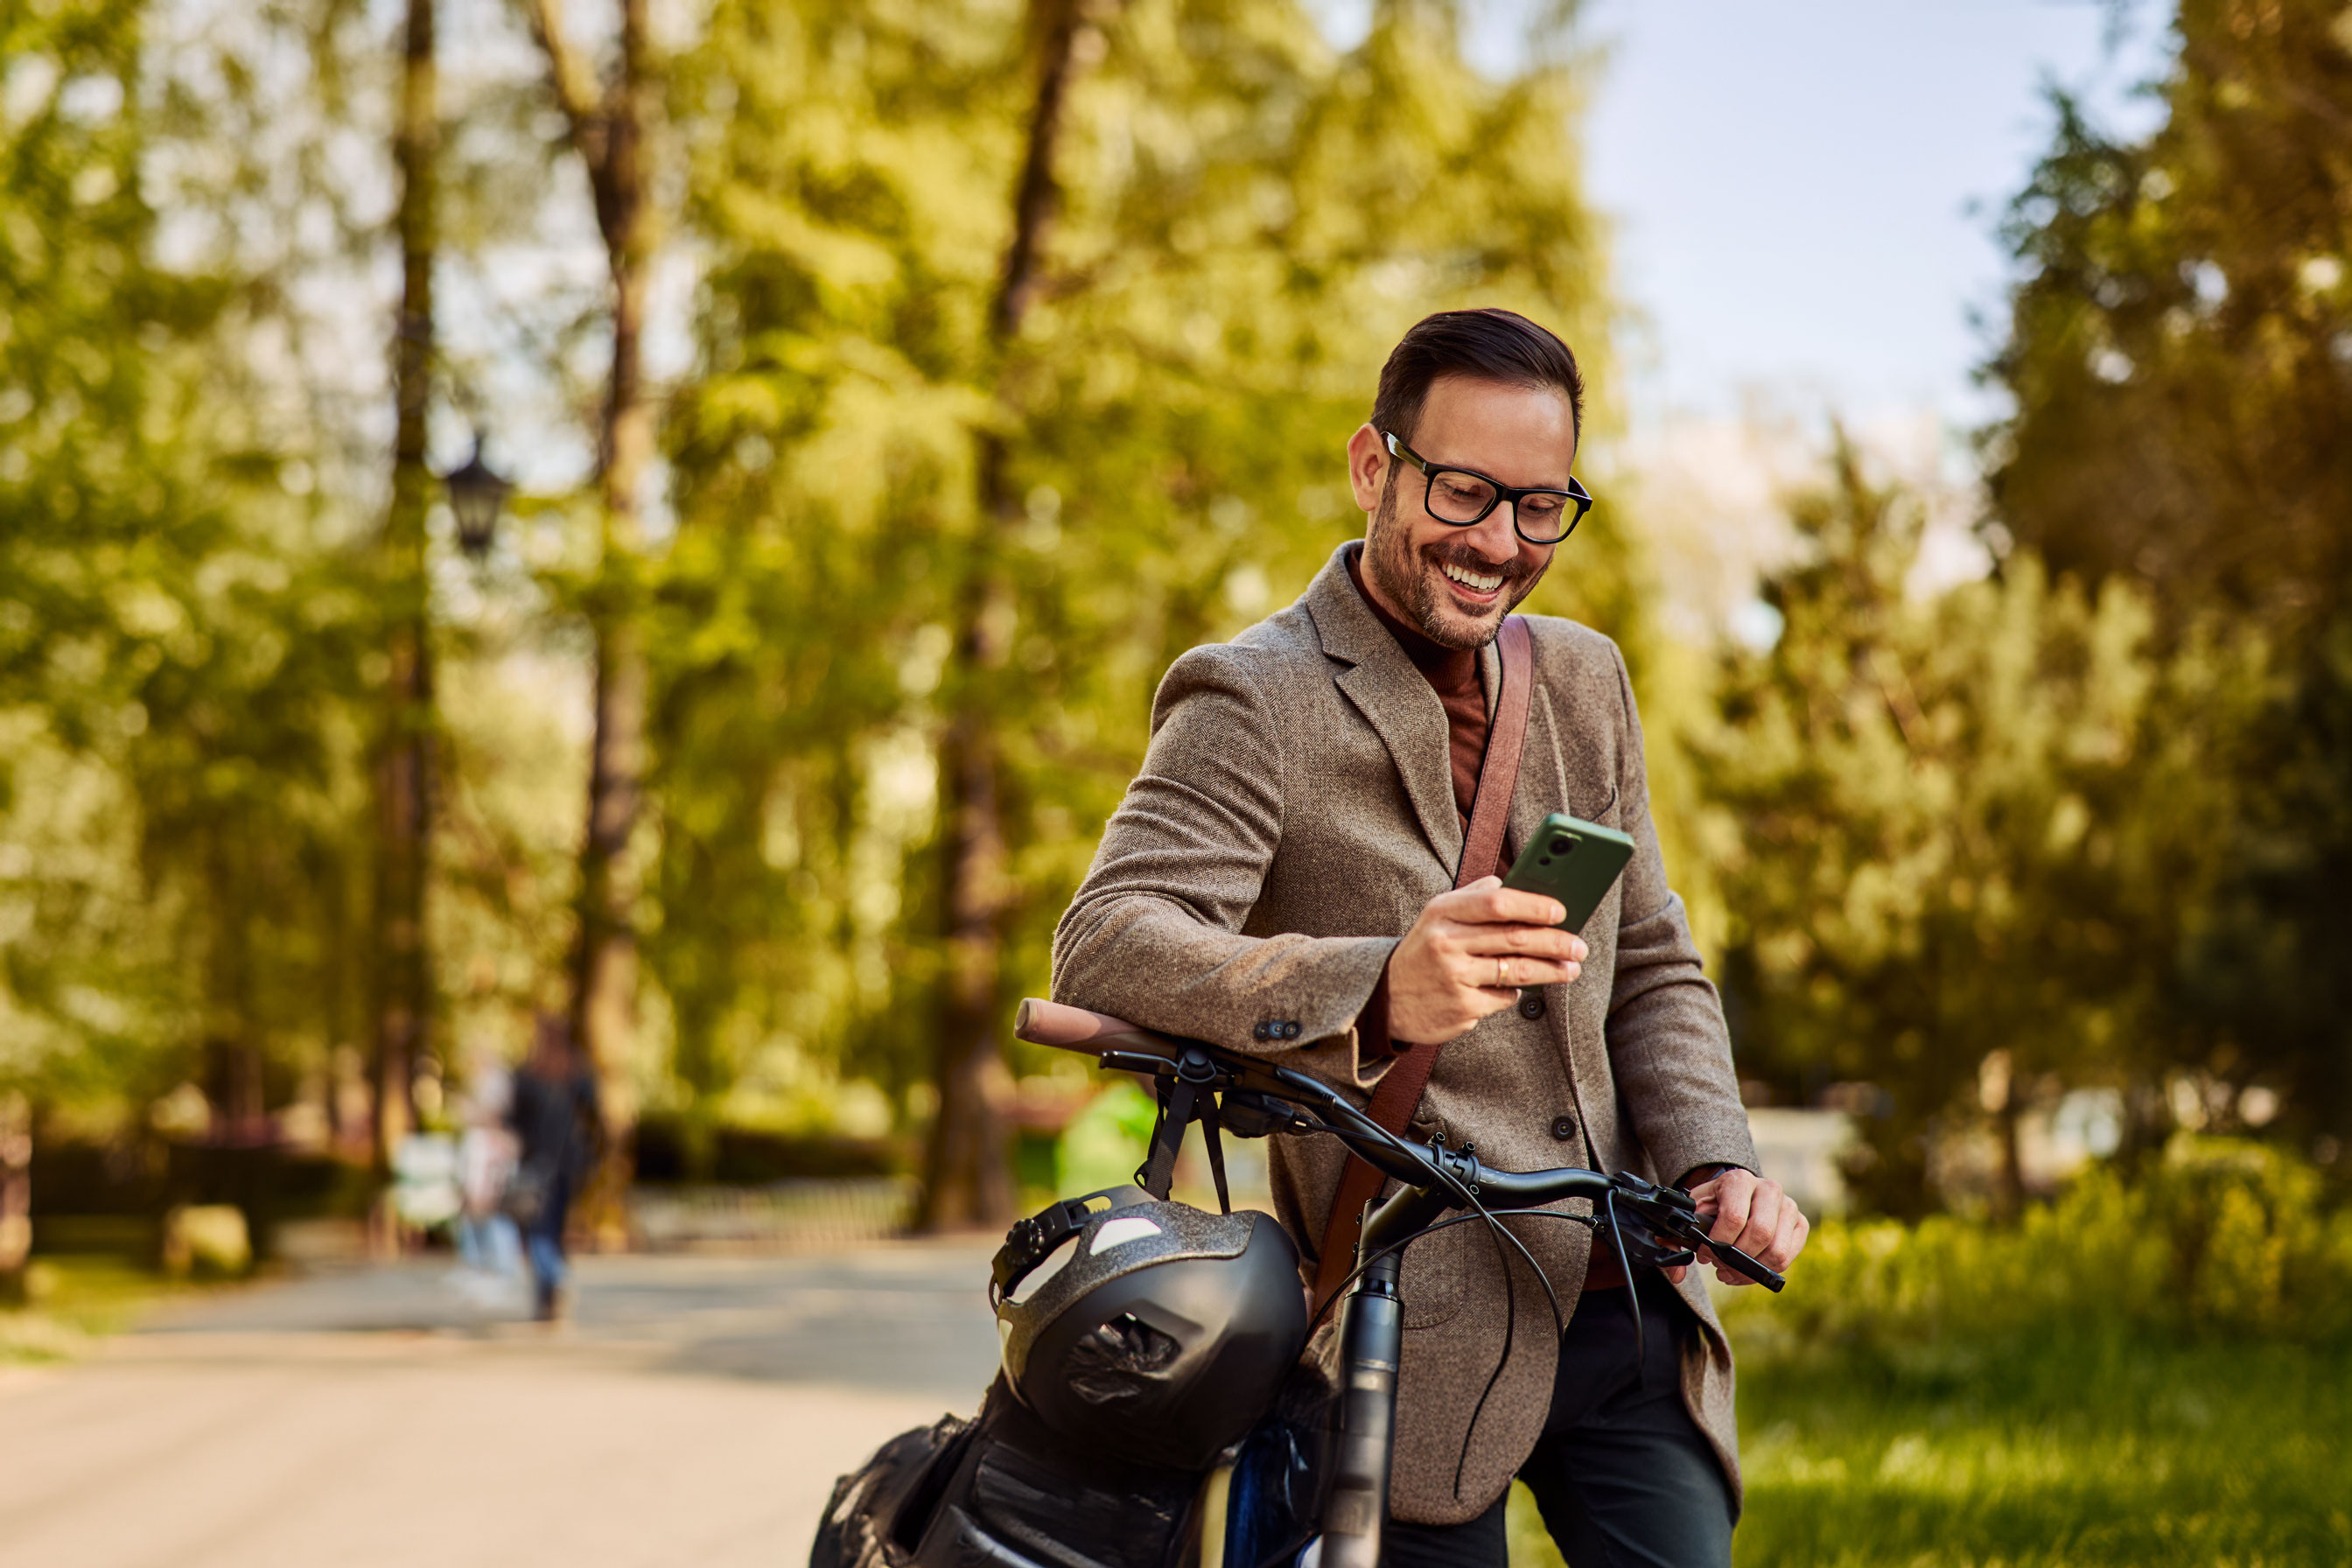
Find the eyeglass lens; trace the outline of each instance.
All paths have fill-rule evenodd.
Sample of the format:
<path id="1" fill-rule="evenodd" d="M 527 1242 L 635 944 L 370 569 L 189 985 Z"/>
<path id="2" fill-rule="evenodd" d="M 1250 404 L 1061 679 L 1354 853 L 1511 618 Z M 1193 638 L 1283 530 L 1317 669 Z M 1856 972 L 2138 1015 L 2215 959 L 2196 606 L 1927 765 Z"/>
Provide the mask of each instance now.
<path id="1" fill-rule="evenodd" d="M 1499 494 L 1493 484 L 1475 475 L 1458 471 L 1441 471 L 1430 477 L 1427 503 L 1430 512 L 1443 521 L 1465 526 L 1482 519 L 1496 506 Z M 1515 504 L 1517 530 L 1532 542 L 1554 542 L 1572 526 L 1573 503 L 1568 496 L 1552 492 L 1524 493 Z"/>

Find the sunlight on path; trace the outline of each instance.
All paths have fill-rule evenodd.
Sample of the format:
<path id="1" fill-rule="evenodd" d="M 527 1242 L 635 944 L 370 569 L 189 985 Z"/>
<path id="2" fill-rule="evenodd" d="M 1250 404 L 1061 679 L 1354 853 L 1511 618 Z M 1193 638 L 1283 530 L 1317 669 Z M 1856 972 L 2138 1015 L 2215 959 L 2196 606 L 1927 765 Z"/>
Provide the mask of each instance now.
<path id="1" fill-rule="evenodd" d="M 446 1290 L 437 1269 L 393 1269 L 254 1290 L 127 1336 L 88 1363 L 0 1380 L 0 1568 L 309 1568 L 402 1564 L 773 1565 L 801 1562 L 832 1481 L 894 1432 L 975 1405 L 990 1371 L 994 1338 L 979 1290 L 985 1253 L 962 1245 L 798 1259 L 588 1259 L 579 1322 L 555 1336 L 497 1320 Z"/>

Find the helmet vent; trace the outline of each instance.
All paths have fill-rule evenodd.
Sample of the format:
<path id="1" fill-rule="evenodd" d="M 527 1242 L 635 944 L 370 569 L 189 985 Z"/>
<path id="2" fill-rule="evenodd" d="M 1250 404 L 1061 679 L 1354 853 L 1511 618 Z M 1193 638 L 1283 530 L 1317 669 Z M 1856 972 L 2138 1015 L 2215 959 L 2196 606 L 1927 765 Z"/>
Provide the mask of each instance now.
<path id="1" fill-rule="evenodd" d="M 1163 1234 L 1161 1227 L 1150 1219 L 1139 1216 L 1120 1216 L 1105 1221 L 1097 1228 L 1088 1247 L 1089 1255 L 1098 1255 L 1114 1247 L 1147 1237 Z"/>
<path id="2" fill-rule="evenodd" d="M 1071 1391 L 1087 1403 L 1098 1405 L 1133 1398 L 1148 1386 L 1136 1379 L 1163 1373 L 1175 1363 L 1181 1352 L 1181 1345 L 1171 1336 L 1129 1314 L 1120 1314 L 1076 1342 L 1069 1356 Z"/>

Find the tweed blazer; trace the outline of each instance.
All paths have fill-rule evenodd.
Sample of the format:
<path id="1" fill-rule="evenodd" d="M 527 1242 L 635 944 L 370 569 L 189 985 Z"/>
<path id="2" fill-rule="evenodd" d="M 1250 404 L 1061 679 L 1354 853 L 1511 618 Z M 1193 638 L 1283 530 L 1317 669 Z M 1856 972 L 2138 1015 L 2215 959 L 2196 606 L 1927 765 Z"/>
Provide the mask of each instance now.
<path id="1" fill-rule="evenodd" d="M 1346 570 L 1348 545 L 1333 555 L 1298 601 L 1225 644 L 1193 647 L 1170 667 L 1156 694 L 1150 747 L 1055 937 L 1055 998 L 1285 1063 L 1366 1100 L 1389 1059 L 1385 1042 L 1357 1040 L 1354 1026 L 1396 944 L 1429 900 L 1451 888 L 1464 842 L 1449 772 L 1447 720 L 1436 694 L 1360 596 Z M 1582 932 L 1591 951 L 1577 984 L 1539 988 L 1444 1046 L 1412 1126 L 1506 1170 L 1584 1164 L 1672 1180 L 1706 1163 L 1756 1166 L 1717 993 L 1704 976 L 1680 900 L 1668 888 L 1648 806 L 1641 731 L 1622 658 L 1610 639 L 1569 620 L 1535 616 L 1532 710 L 1506 837 L 1509 854 L 1555 809 L 1623 830 L 1637 847 L 1625 873 Z M 1540 1435 L 1550 1402 L 1559 1346 L 1541 1285 L 1514 1258 L 1517 1317 L 1510 1357 L 1482 1412 L 1475 1409 L 1505 1343 L 1506 1287 L 1500 1245 L 1475 1224 L 1446 1228 L 1408 1248 L 1402 1274 L 1405 1329 L 1390 1511 L 1406 1521 L 1450 1524 L 1476 1517 L 1502 1493 Z M 1334 1137 L 1277 1138 L 1269 1157 L 1275 1203 L 1310 1278 L 1347 1155 Z M 1695 1269 L 1680 1290 L 1704 1327 L 1684 1360 L 1683 1393 L 1738 1493 L 1731 1354 Z M 1508 1222 L 1543 1267 L 1565 1307 L 1577 1302 L 1591 1244 L 1584 1226 L 1523 1218 Z M 1490 709 L 1500 680 L 1493 647 L 1480 655 Z M 1626 1310 L 1614 1291 L 1597 1295 L 1583 1310 Z"/>

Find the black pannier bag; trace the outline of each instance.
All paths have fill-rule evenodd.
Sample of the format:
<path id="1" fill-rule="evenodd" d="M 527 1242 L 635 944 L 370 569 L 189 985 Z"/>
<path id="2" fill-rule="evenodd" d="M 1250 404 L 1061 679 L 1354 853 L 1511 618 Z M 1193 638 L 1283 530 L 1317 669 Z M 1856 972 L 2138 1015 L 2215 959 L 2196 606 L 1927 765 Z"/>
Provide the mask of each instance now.
<path id="1" fill-rule="evenodd" d="M 1203 1474 L 1080 1458 L 1012 1397 L 1000 1377 L 974 1420 L 949 1417 L 889 1440 L 862 1468 L 838 1480 L 818 1531 L 810 1568 L 1170 1568 L 1189 1562 L 1202 1532 L 1195 1516 Z M 1233 1568 L 1269 1568 L 1292 1562 L 1316 1531 L 1337 1398 L 1323 1368 L 1309 1359 L 1286 1382 L 1276 1408 L 1236 1447 L 1229 1485 L 1224 1562 Z"/>
<path id="2" fill-rule="evenodd" d="M 890 1440 L 865 1467 L 837 1482 L 817 1534 L 810 1568 L 1177 1568 L 1192 1552 L 1201 1475 L 1077 1453 L 1013 1398 L 1001 1377 L 991 1388 L 978 1417 L 967 1422 L 951 1417 Z"/>

